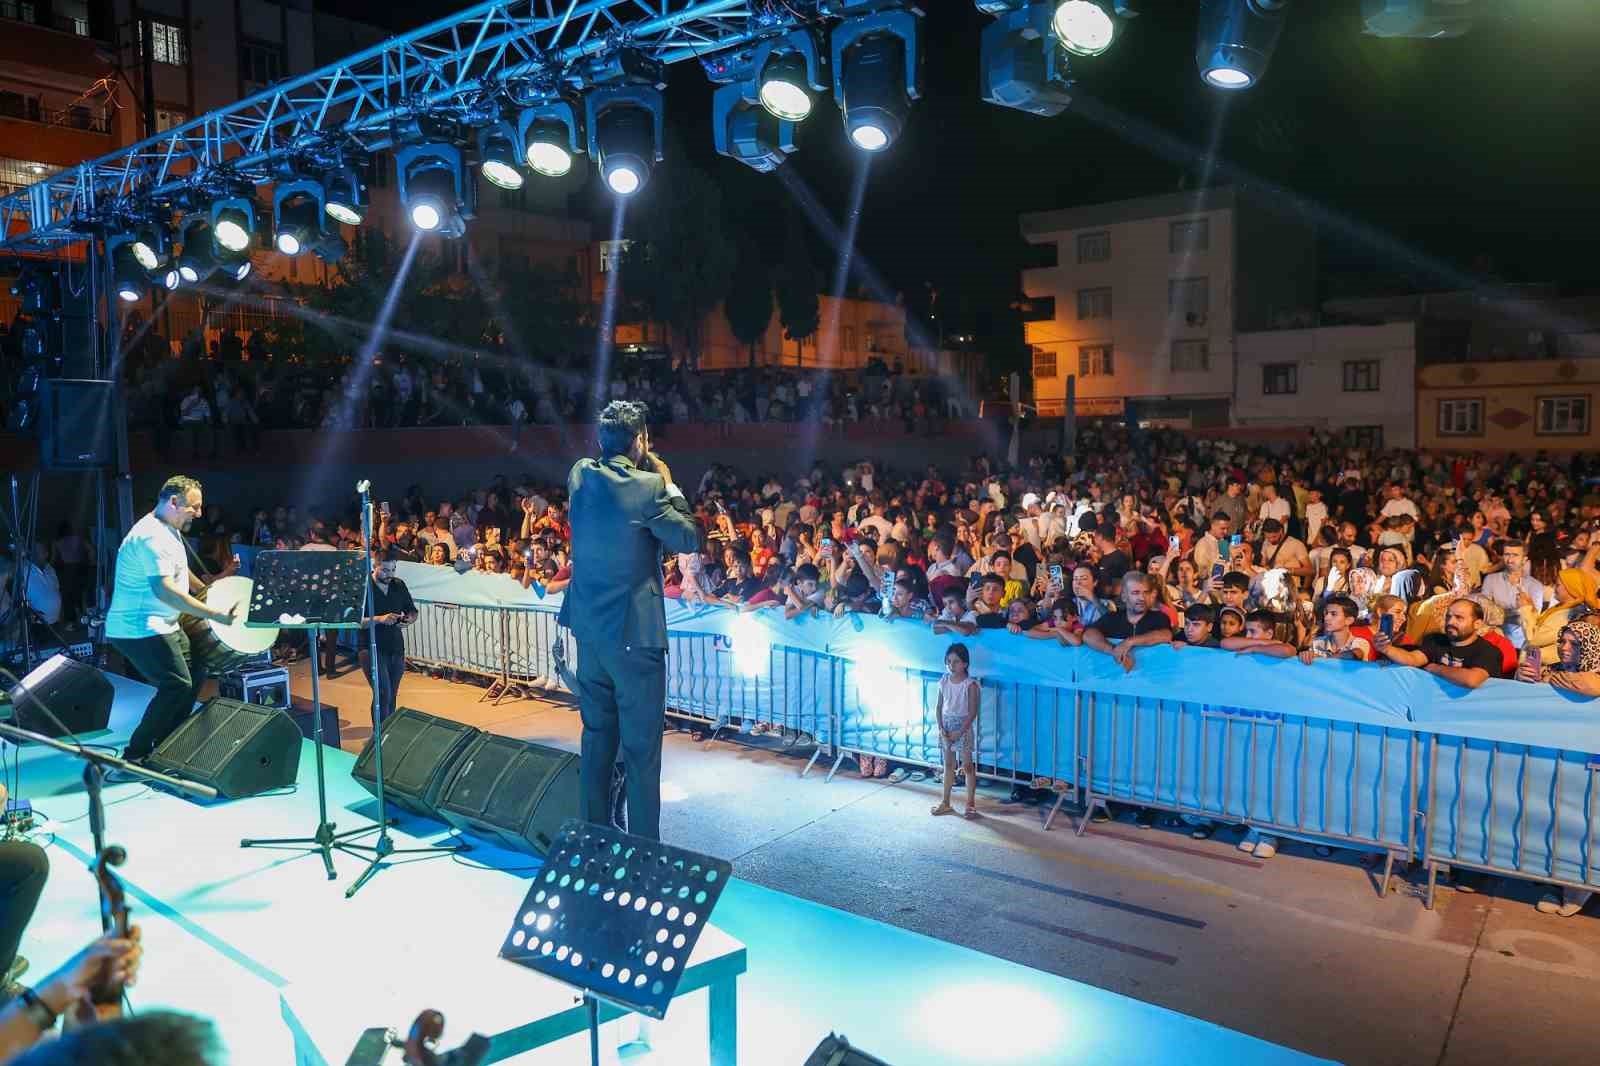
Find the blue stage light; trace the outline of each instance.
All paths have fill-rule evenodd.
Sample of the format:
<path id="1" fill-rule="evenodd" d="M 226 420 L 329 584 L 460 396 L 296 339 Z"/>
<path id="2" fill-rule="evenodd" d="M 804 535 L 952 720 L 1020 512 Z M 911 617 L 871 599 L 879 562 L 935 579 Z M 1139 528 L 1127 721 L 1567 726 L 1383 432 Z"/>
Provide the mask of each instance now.
<path id="1" fill-rule="evenodd" d="M 767 173 L 782 165 L 795 149 L 796 123 L 778 118 L 746 98 L 744 85 L 730 84 L 719 88 L 713 96 L 713 129 L 715 148 L 718 153 L 740 161 L 758 172 Z"/>
<path id="2" fill-rule="evenodd" d="M 507 122 L 498 122 L 479 131 L 477 139 L 481 172 L 485 180 L 498 187 L 513 190 L 520 189 L 524 183 L 524 177 L 517 164 L 521 154 L 515 144 L 516 132 Z"/>
<path id="3" fill-rule="evenodd" d="M 661 91 L 653 85 L 635 84 L 612 84 L 593 89 L 585 98 L 589 153 L 596 160 L 607 186 L 618 195 L 629 196 L 643 188 L 651 176 L 653 164 L 662 160 L 663 124 L 663 99 Z"/>
<path id="4" fill-rule="evenodd" d="M 571 171 L 574 156 L 583 150 L 578 135 L 578 122 L 573 105 L 563 100 L 554 100 L 522 111 L 518 119 L 518 139 L 523 148 L 523 157 L 528 167 L 544 177 L 562 177 Z"/>
<path id="5" fill-rule="evenodd" d="M 217 265 L 211 228 L 208 220 L 202 214 L 185 218 L 181 231 L 182 245 L 177 261 L 177 266 L 183 281 L 193 284 L 206 279 L 217 269 Z"/>
<path id="6" fill-rule="evenodd" d="M 407 146 L 396 151 L 395 156 L 400 199 L 412 224 L 419 230 L 448 237 L 459 237 L 465 233 L 465 219 L 471 217 L 475 196 L 475 184 L 464 180 L 462 151 L 451 143 L 429 142 Z"/>
<path id="7" fill-rule="evenodd" d="M 905 10 L 890 10 L 845 21 L 832 31 L 830 42 L 833 65 L 835 99 L 844 116 L 846 131 L 851 142 L 865 151 L 876 152 L 889 147 L 902 131 L 911 101 L 920 97 L 918 36 L 919 24 L 917 16 Z"/>
<path id="8" fill-rule="evenodd" d="M 1287 0 L 1201 0 L 1198 29 L 1196 59 L 1199 72 L 1207 84 L 1225 90 L 1247 89 L 1255 85 L 1264 75 L 1282 29 Z"/>
<path id="9" fill-rule="evenodd" d="M 242 252 L 248 249 L 255 224 L 255 205 L 253 199 L 245 197 L 229 197 L 213 201 L 210 205 L 210 226 L 214 241 L 219 249 L 229 252 Z"/>
<path id="10" fill-rule="evenodd" d="M 113 290 L 120 300 L 131 303 L 141 300 L 147 290 L 149 282 L 147 268 L 142 265 L 133 246 L 137 239 L 133 234 L 119 234 L 105 238 L 105 253 L 112 263 L 113 273 Z"/>
<path id="11" fill-rule="evenodd" d="M 1052 9 L 1049 3 L 1034 3 L 1002 14 L 981 32 L 980 69 L 982 98 L 987 102 L 1047 117 L 1056 115 L 1069 108 L 1071 78 L 1067 59 L 1058 46 L 1051 27 Z"/>
<path id="12" fill-rule="evenodd" d="M 1051 24 L 1053 32 L 1064 48 L 1073 54 L 1086 57 L 1099 55 L 1106 51 L 1114 41 L 1117 23 L 1108 4 L 1097 0 L 1065 0 L 1057 5 Z"/>
<path id="13" fill-rule="evenodd" d="M 273 202 L 275 226 L 273 243 L 279 252 L 292 257 L 298 255 L 321 233 L 322 217 L 324 213 L 323 186 L 320 181 L 300 179 L 279 182 L 274 189 Z"/>
<path id="14" fill-rule="evenodd" d="M 323 178 L 323 200 L 325 213 L 337 222 L 345 225 L 358 226 L 363 222 L 366 202 L 366 188 L 355 168 L 345 165 L 329 172 Z"/>

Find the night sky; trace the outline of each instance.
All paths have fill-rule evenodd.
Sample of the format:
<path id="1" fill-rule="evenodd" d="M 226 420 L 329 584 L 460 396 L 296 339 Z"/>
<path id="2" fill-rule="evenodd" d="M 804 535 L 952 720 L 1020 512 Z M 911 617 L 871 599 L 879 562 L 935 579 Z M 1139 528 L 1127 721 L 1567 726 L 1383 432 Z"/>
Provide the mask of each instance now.
<path id="1" fill-rule="evenodd" d="M 1250 91 L 1229 95 L 1203 87 L 1193 63 L 1196 0 L 1143 0 L 1144 15 L 1125 24 L 1110 52 L 1074 62 L 1080 105 L 1051 120 L 984 104 L 978 94 L 978 34 L 988 22 L 968 0 L 924 0 L 924 91 L 899 142 L 875 160 L 856 246 L 891 288 L 912 289 L 926 282 L 984 303 L 1014 291 L 1021 253 L 1016 214 L 1196 187 L 1214 139 L 1220 166 L 1210 180 L 1242 172 L 1322 209 L 1324 295 L 1429 287 L 1486 276 L 1515 281 L 1594 280 L 1596 159 L 1600 152 L 1600 0 L 1479 0 L 1502 13 L 1451 41 L 1380 40 L 1360 34 L 1358 0 L 1302 0 L 1294 5 L 1266 80 Z M 778 257 L 789 194 L 776 176 L 756 174 L 712 151 L 709 84 L 696 63 L 670 69 L 668 137 L 719 182 L 737 226 L 749 226 Z M 805 122 L 799 152 L 788 163 L 836 216 L 843 216 L 860 154 L 847 146 L 838 113 L 829 100 Z M 403 30 L 441 16 L 444 5 L 408 0 L 318 0 L 328 10 Z M 572 207 L 600 219 L 607 200 L 596 177 Z M 818 235 L 817 262 L 831 264 L 835 251 Z"/>

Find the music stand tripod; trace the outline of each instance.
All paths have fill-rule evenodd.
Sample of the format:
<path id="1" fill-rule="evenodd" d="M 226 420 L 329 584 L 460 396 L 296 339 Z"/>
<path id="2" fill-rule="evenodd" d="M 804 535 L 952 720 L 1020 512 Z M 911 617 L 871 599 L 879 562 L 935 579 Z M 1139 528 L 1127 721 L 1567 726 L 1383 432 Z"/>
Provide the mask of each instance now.
<path id="1" fill-rule="evenodd" d="M 358 629 L 365 609 L 369 570 L 362 551 L 266 551 L 257 556 L 247 625 L 274 625 L 282 629 L 310 631 L 311 647 L 317 650 L 323 629 Z M 311 674 L 313 727 L 319 823 L 310 837 L 241 840 L 241 848 L 307 846 L 321 855 L 328 880 L 337 879 L 331 855 L 335 849 L 364 860 L 371 851 L 375 862 L 396 851 L 388 837 L 382 783 L 381 761 L 378 769 L 380 821 L 376 824 L 340 832 L 328 817 L 320 692 L 320 662 L 314 649 Z M 376 831 L 380 834 L 376 844 L 352 843 L 352 838 Z M 448 851 L 454 848 L 423 848 L 410 851 Z"/>

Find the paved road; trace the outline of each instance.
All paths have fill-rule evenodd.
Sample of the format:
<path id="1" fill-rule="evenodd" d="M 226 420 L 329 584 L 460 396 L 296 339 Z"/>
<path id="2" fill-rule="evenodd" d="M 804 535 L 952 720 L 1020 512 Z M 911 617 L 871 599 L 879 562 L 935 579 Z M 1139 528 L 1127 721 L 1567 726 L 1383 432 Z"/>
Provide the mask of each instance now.
<path id="1" fill-rule="evenodd" d="M 1288 1046 L 1348 1063 L 1424 1066 L 1588 1065 L 1600 1045 L 1600 922 L 1588 915 L 1562 920 L 1533 911 L 1539 887 L 1491 880 L 1480 895 L 1441 890 L 1433 912 L 1422 908 L 1419 884 L 1399 877 L 1386 899 L 1377 894 L 1377 874 L 1347 852 L 1322 860 L 1294 843 L 1264 863 L 1238 851 L 1232 831 L 1198 843 L 1185 833 L 1110 822 L 1076 838 L 1064 817 L 1045 833 L 1042 808 L 1003 806 L 999 789 L 980 791 L 981 819 L 933 818 L 934 783 L 868 783 L 847 772 L 824 784 L 822 766 L 801 780 L 802 757 L 765 738 L 736 738 L 703 745 L 678 732 L 666 738 L 663 834 L 675 843 L 731 858 L 739 877 L 1187 1013 Z M 540 701 L 480 703 L 481 689 L 408 674 L 400 702 L 514 735 L 575 748 L 578 718 L 569 707 Z M 351 721 L 368 695 L 358 674 L 323 684 L 323 695 Z M 366 731 L 346 728 L 345 745 L 358 748 Z M 884 980 L 910 979 L 884 958 Z M 310 690 L 302 670 L 295 691 Z"/>

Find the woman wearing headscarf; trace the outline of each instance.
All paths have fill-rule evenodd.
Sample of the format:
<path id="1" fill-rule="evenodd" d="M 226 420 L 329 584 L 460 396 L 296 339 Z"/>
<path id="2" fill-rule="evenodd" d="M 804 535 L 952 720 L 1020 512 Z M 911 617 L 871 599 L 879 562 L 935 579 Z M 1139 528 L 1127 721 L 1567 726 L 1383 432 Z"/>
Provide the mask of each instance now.
<path id="1" fill-rule="evenodd" d="M 1600 611 L 1600 581 L 1591 570 L 1574 568 L 1559 571 L 1554 585 L 1555 603 L 1541 611 L 1525 605 L 1519 609 L 1526 638 L 1525 645 L 1537 648 L 1544 665 L 1554 665 L 1560 661 L 1559 637 L 1564 627 L 1571 621 L 1589 612 Z"/>
<path id="2" fill-rule="evenodd" d="M 1538 668 L 1538 677 L 1531 676 L 1531 668 L 1525 667 L 1518 677 L 1526 681 L 1542 681 L 1556 688 L 1589 698 L 1600 698 L 1600 625 L 1587 619 L 1578 619 L 1562 626 L 1556 643 L 1557 662 Z M 1541 898 L 1535 907 L 1539 912 L 1569 917 L 1577 915 L 1594 893 L 1590 890 L 1559 887 Z M 1563 571 L 1563 575 L 1577 571 Z"/>

